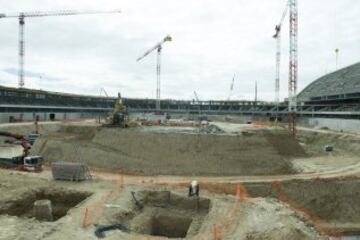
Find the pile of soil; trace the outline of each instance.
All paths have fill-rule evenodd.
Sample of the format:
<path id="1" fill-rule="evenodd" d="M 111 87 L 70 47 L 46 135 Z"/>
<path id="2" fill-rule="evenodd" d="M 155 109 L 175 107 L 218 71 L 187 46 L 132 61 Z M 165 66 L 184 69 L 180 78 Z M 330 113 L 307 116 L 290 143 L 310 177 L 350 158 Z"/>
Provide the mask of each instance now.
<path id="1" fill-rule="evenodd" d="M 279 131 L 273 132 L 270 131 L 265 134 L 265 136 L 267 140 L 276 150 L 280 155 L 290 157 L 306 157 L 307 155 L 304 149 L 303 148 L 295 138 L 289 135 L 289 133 L 283 131 Z"/>
<path id="2" fill-rule="evenodd" d="M 165 133 L 151 132 L 140 129 L 108 129 L 104 128 L 76 127 L 70 128 L 61 128 L 55 133 L 44 134 L 36 141 L 31 154 L 42 155 L 47 163 L 55 161 L 75 161 L 84 160 L 89 166 L 117 171 L 121 171 L 129 173 L 173 175 L 197 175 L 220 176 L 257 175 L 267 175 L 290 174 L 295 172 L 292 168 L 290 159 L 300 155 L 301 146 L 293 140 L 291 147 L 284 152 L 280 150 L 281 146 L 292 141 L 290 136 L 280 135 L 278 141 L 276 135 L 268 137 L 266 132 L 259 131 L 249 136 L 240 135 L 192 134 L 177 133 L 169 131 Z"/>
<path id="3" fill-rule="evenodd" d="M 345 235 L 355 234 L 359 232 L 359 225 L 360 217 L 358 213 L 360 210 L 360 203 L 359 199 L 360 193 L 360 180 L 351 179 L 326 179 L 298 180 L 284 181 L 280 183 L 265 182 L 253 183 L 244 183 L 245 190 L 252 198 L 263 198 L 280 199 L 285 202 L 295 210 L 302 213 L 306 214 L 308 218 L 322 230 L 332 233 L 341 233 Z M 236 191 L 237 184 L 219 184 L 215 183 L 203 185 L 202 188 L 218 193 L 234 194 Z M 327 228 L 323 229 L 324 225 Z"/>
<path id="4" fill-rule="evenodd" d="M 204 127 L 200 128 L 199 132 L 205 134 L 222 134 L 226 132 L 217 126 L 212 124 L 211 124 L 209 125 L 208 125 Z"/>
<path id="5" fill-rule="evenodd" d="M 355 136 L 351 134 L 341 133 L 328 133 L 305 131 L 299 131 L 298 137 L 300 141 L 305 144 L 305 149 L 309 155 L 316 156 L 325 156 L 329 154 L 324 151 L 324 146 L 329 145 L 333 146 L 334 151 L 330 153 L 334 156 L 358 156 L 360 153 L 360 136 Z"/>

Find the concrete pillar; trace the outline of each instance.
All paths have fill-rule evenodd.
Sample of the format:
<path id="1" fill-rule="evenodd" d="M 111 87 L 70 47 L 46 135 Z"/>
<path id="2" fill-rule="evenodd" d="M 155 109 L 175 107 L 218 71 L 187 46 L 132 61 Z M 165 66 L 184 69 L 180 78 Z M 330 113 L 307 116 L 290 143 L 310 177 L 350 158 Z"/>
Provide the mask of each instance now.
<path id="1" fill-rule="evenodd" d="M 35 219 L 39 220 L 40 221 L 53 221 L 52 207 L 51 202 L 50 200 L 38 200 L 34 202 L 34 213 Z"/>

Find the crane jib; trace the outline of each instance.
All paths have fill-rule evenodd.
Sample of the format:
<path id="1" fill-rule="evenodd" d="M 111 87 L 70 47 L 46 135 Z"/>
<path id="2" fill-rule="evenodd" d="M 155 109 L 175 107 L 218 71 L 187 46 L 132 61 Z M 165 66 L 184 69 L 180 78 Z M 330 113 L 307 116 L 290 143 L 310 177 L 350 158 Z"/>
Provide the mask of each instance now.
<path id="1" fill-rule="evenodd" d="M 18 84 L 20 88 L 24 87 L 25 83 L 24 82 L 24 58 L 25 54 L 24 47 L 25 43 L 24 38 L 24 30 L 25 18 L 34 17 L 60 16 L 84 15 L 89 14 L 104 14 L 121 13 L 121 10 L 95 11 L 85 11 L 65 10 L 59 11 L 43 11 L 21 12 L 12 14 L 8 14 L 0 13 L 0 18 L 19 18 L 19 69 L 18 74 L 19 80 Z"/>
<path id="2" fill-rule="evenodd" d="M 43 12 L 39 11 L 27 12 L 23 12 L 12 14 L 8 14 L 0 13 L 0 18 L 9 18 L 28 17 L 36 17 L 55 16 L 63 16 L 76 15 L 95 14 L 104 14 L 117 13 L 121 13 L 121 11 L 119 10 L 99 11 L 84 11 L 66 10 L 62 10 L 60 11 L 45 11 Z"/>

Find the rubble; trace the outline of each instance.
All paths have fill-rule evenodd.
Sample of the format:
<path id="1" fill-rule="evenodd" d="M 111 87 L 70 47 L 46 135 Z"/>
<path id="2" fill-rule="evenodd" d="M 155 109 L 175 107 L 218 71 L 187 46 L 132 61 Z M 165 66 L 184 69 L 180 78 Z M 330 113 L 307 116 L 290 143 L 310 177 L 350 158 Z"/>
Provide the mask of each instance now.
<path id="1" fill-rule="evenodd" d="M 200 133 L 205 134 L 223 134 L 226 132 L 219 127 L 215 125 L 211 124 L 210 125 L 206 125 L 200 128 L 199 131 Z"/>

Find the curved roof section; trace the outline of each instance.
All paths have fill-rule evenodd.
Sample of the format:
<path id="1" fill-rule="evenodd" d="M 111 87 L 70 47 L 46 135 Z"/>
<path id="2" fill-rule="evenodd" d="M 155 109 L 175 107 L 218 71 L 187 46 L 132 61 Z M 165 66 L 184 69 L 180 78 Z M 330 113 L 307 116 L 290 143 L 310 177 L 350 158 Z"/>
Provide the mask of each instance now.
<path id="1" fill-rule="evenodd" d="M 350 96 L 360 92 L 360 62 L 355 64 L 326 75 L 316 80 L 306 87 L 298 96 L 298 101 L 321 100 L 326 100 L 336 98 L 346 98 L 346 96 Z"/>

